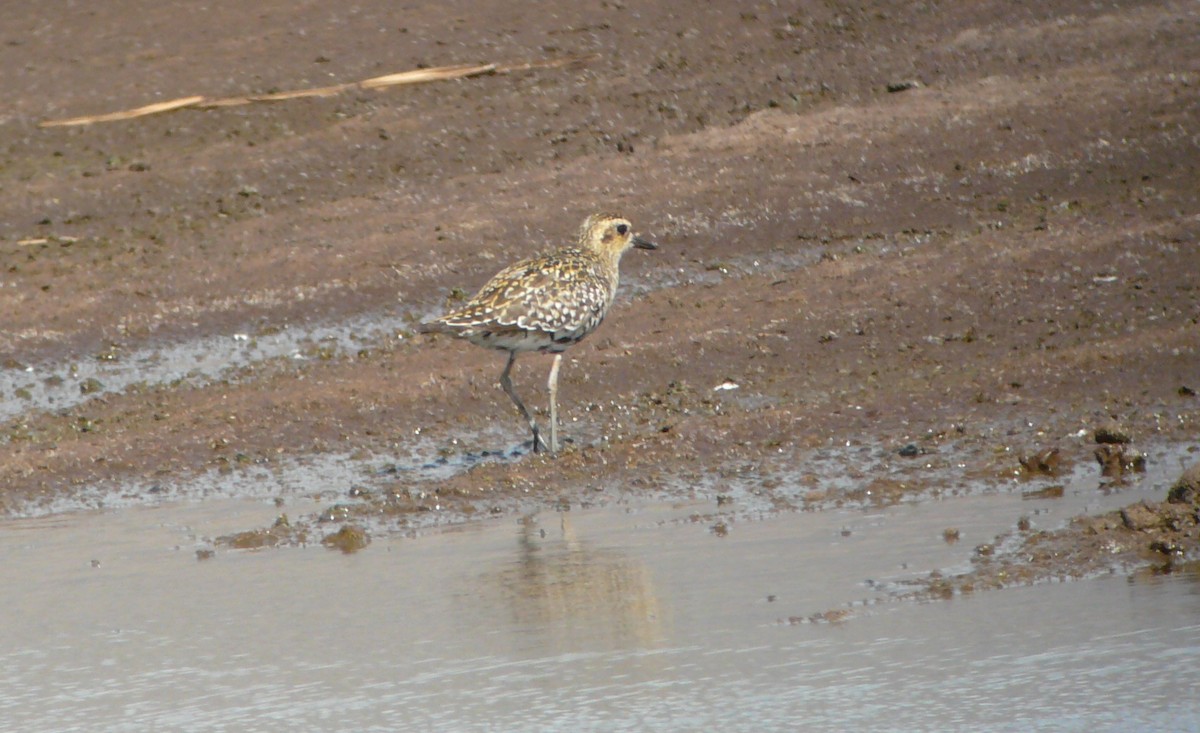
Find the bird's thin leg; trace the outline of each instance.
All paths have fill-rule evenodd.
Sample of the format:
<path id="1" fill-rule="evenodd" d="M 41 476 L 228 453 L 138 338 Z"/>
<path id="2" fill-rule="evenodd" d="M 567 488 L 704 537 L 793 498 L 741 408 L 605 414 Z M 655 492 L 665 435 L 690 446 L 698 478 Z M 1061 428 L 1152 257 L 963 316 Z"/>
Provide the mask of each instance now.
<path id="1" fill-rule="evenodd" d="M 510 372 L 516 357 L 516 351 L 510 351 L 506 365 L 500 377 L 500 383 L 503 389 L 517 407 L 522 416 L 527 422 L 533 434 L 533 449 L 535 453 L 539 451 L 539 445 L 544 442 L 540 437 L 539 429 L 535 421 L 515 392 L 510 377 Z"/>
<path id="2" fill-rule="evenodd" d="M 562 354 L 560 353 L 555 355 L 552 367 L 550 371 L 548 381 L 550 416 L 550 444 L 549 449 L 551 454 L 556 454 L 558 449 L 557 428 L 557 383 L 559 370 L 562 358 Z"/>

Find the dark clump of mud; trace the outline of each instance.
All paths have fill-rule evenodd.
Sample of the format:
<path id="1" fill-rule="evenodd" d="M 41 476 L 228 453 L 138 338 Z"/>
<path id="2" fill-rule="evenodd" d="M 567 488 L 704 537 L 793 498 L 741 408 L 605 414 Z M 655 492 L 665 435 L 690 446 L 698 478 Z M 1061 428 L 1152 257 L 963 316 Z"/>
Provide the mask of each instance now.
<path id="1" fill-rule="evenodd" d="M 302 545 L 308 542 L 309 530 L 306 526 L 295 527 L 284 513 L 269 527 L 244 531 L 230 535 L 218 537 L 215 541 L 217 545 L 233 549 L 256 549 L 272 547 L 283 545 Z"/>
<path id="2" fill-rule="evenodd" d="M 1032 455 L 1019 457 L 1019 462 L 1029 475 L 1042 475 L 1055 476 L 1068 467 L 1063 464 L 1061 452 L 1057 447 L 1042 450 Z"/>
<path id="3" fill-rule="evenodd" d="M 365 530 L 357 526 L 348 524 L 342 526 L 339 530 L 322 538 L 321 543 L 327 548 L 340 551 L 346 554 L 352 554 L 370 545 L 370 536 Z"/>
<path id="4" fill-rule="evenodd" d="M 992 542 L 976 547 L 970 571 L 953 575 L 936 572 L 917 582 L 919 589 L 910 594 L 918 597 L 945 598 L 960 594 L 1019 585 L 1083 578 L 1117 570 L 1126 571 L 1149 566 L 1160 572 L 1169 572 L 1200 556 L 1200 463 L 1187 470 L 1172 487 L 1164 501 L 1141 501 L 1100 515 L 1075 517 L 1065 528 L 1051 531 L 1031 531 L 1027 522 L 1014 534 L 1001 535 Z"/>
<path id="5" fill-rule="evenodd" d="M 1168 495 L 1168 502 L 1175 504 L 1200 504 L 1200 462 L 1188 468 L 1180 477 L 1171 488 Z"/>
<path id="6" fill-rule="evenodd" d="M 1144 454 L 1131 449 L 1127 446 L 1113 443 L 1104 443 L 1095 449 L 1094 455 L 1101 468 L 1102 474 L 1107 477 L 1119 478 L 1128 473 L 1145 471 L 1146 461 Z"/>

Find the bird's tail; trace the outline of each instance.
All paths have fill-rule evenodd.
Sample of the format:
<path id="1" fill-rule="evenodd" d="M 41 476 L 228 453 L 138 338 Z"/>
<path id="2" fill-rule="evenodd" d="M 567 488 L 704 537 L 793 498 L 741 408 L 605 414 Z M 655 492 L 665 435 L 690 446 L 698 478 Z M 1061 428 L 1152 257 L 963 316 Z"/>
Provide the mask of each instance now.
<path id="1" fill-rule="evenodd" d="M 417 328 L 418 333 L 427 334 L 456 334 L 459 329 L 447 323 L 441 319 L 437 319 L 419 324 Z"/>

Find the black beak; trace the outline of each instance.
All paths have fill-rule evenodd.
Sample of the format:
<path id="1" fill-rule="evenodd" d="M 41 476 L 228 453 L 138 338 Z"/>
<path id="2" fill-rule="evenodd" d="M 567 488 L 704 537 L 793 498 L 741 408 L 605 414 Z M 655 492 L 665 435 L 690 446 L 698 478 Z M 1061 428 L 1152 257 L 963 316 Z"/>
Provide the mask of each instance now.
<path id="1" fill-rule="evenodd" d="M 652 250 L 659 248 L 655 243 L 635 236 L 632 241 L 633 246 L 637 248 Z"/>

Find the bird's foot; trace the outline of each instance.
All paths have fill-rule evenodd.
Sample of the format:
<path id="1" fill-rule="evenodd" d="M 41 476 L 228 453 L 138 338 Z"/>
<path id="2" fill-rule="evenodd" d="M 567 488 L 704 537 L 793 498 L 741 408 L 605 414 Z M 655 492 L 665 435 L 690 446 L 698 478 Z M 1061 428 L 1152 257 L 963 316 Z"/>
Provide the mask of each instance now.
<path id="1" fill-rule="evenodd" d="M 558 450 L 557 441 L 547 442 L 545 438 L 541 436 L 539 428 L 535 424 L 532 426 L 533 438 L 533 453 L 539 453 L 544 451 L 552 455 L 556 454 Z"/>

